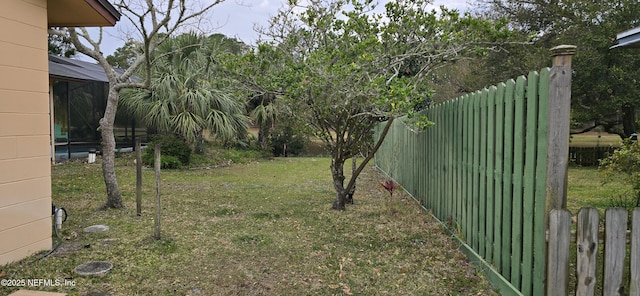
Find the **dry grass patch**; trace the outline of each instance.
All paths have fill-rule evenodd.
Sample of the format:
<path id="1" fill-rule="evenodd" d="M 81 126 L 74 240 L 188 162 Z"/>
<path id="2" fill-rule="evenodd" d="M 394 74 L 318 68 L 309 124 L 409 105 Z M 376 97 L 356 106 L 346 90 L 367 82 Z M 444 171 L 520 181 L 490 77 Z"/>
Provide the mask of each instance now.
<path id="1" fill-rule="evenodd" d="M 75 281 L 75 287 L 34 287 L 43 290 L 65 292 L 71 295 L 86 295 L 92 291 L 113 295 L 458 295 L 496 295 L 487 283 L 437 224 L 411 199 L 399 192 L 391 198 L 377 186 L 383 180 L 375 170 L 367 168 L 359 182 L 354 204 L 341 213 L 330 209 L 334 194 L 330 181 L 329 158 L 282 158 L 208 170 L 162 171 L 162 240 L 153 240 L 154 187 L 152 171 L 144 171 L 144 209 L 142 217 L 135 216 L 135 172 L 129 158 L 121 160 L 117 170 L 124 197 L 125 209 L 96 211 L 104 200 L 104 190 L 99 165 L 72 163 L 53 167 L 53 201 L 69 211 L 69 219 L 63 226 L 62 234 L 67 252 L 29 264 L 35 257 L 0 268 L 10 279 L 33 278 L 69 279 Z M 75 266 L 93 260 L 111 261 L 115 266 L 107 276 L 93 278 L 79 277 L 72 272 Z M 111 229 L 106 233 L 83 233 L 82 228 L 93 224 L 107 224 Z M 16 289 L 0 288 L 0 295 Z"/>

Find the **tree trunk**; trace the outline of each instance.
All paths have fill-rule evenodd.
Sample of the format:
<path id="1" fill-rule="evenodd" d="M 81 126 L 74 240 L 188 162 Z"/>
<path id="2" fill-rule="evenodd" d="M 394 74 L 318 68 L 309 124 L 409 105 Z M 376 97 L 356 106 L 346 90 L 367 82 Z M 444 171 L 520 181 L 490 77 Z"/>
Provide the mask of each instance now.
<path id="1" fill-rule="evenodd" d="M 271 128 L 271 124 L 260 124 L 259 128 L 258 137 L 258 141 L 261 149 L 266 150 L 269 148 L 268 135 L 269 137 L 270 130 Z"/>
<path id="2" fill-rule="evenodd" d="M 631 105 L 625 105 L 622 110 L 623 110 L 623 119 L 622 117 L 623 129 L 624 134 L 623 138 L 627 138 L 631 136 L 631 134 L 637 132 L 636 125 L 636 110 L 635 106 Z"/>
<path id="3" fill-rule="evenodd" d="M 332 208 L 336 210 L 345 210 L 345 205 L 348 192 L 344 189 L 344 178 L 345 180 L 343 169 L 344 165 L 344 161 L 340 159 L 333 158 L 331 162 L 331 169 L 334 186 L 336 193 L 336 198 L 333 203 Z"/>
<path id="4" fill-rule="evenodd" d="M 331 163 L 331 170 L 335 188 L 336 190 L 336 199 L 333 204 L 332 209 L 345 210 L 345 203 L 347 200 L 347 196 L 355 185 L 356 180 L 359 175 L 381 146 L 389 131 L 396 117 L 390 117 L 382 131 L 377 142 L 371 150 L 352 174 L 349 182 L 346 188 L 344 186 L 344 182 L 345 178 L 343 172 L 344 160 L 339 160 L 334 156 Z"/>
<path id="5" fill-rule="evenodd" d="M 353 198 L 353 194 L 354 196 L 356 190 L 356 186 L 355 181 L 354 181 L 352 186 L 351 187 L 348 191 L 346 202 L 346 203 L 351 204 L 353 204 L 354 203 Z M 357 156 L 353 156 L 352 159 L 352 178 L 356 177 L 357 178 L 356 172 L 357 170 Z"/>
<path id="6" fill-rule="evenodd" d="M 123 207 L 120 193 L 115 171 L 115 153 L 116 145 L 114 133 L 114 126 L 115 118 L 119 96 L 119 91 L 110 84 L 107 102 L 105 110 L 104 117 L 100 119 L 100 127 L 102 139 L 102 168 L 107 194 L 107 199 L 104 208 L 119 208 Z"/>

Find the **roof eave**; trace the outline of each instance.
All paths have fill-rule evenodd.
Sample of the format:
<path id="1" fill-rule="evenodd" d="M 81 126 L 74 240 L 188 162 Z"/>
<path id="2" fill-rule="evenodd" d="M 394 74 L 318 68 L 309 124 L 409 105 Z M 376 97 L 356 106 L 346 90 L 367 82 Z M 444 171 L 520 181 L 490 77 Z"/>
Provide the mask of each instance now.
<path id="1" fill-rule="evenodd" d="M 113 6 L 106 0 L 85 0 L 86 2 L 105 18 L 105 20 L 111 24 L 113 27 L 119 19 L 120 21 L 121 15 L 114 6 Z"/>
<path id="2" fill-rule="evenodd" d="M 114 26 L 120 20 L 121 16 L 117 9 L 106 0 L 47 0 L 48 10 L 47 9 L 48 26 L 53 27 L 93 27 Z"/>
<path id="3" fill-rule="evenodd" d="M 609 48 L 611 49 L 622 48 L 640 48 L 640 27 L 637 27 L 618 34 L 617 33 L 616 40 L 619 43 Z"/>

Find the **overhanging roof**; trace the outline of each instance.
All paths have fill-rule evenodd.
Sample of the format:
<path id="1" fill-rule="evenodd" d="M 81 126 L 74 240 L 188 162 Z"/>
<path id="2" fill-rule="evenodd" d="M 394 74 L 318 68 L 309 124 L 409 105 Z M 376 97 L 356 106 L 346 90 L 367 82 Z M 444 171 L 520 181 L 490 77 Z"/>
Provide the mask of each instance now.
<path id="1" fill-rule="evenodd" d="M 108 83 L 108 79 L 103 69 L 99 64 L 61 57 L 57 56 L 49 55 L 49 76 L 54 79 L 71 80 L 96 81 Z"/>
<path id="2" fill-rule="evenodd" d="M 48 25 L 51 27 L 87 27 L 114 26 L 116 22 L 120 19 L 121 15 L 107 0 L 47 0 L 47 7 Z"/>
<path id="3" fill-rule="evenodd" d="M 618 34 L 616 39 L 618 43 L 617 45 L 611 47 L 611 49 L 615 48 L 626 47 L 640 48 L 640 27 L 635 28 Z"/>

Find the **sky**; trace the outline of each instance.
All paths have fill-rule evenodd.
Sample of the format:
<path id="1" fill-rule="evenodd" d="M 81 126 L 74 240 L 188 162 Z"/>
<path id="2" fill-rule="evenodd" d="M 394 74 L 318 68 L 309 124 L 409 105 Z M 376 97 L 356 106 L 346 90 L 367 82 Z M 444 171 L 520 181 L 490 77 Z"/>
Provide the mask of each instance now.
<path id="1" fill-rule="evenodd" d="M 259 34 L 254 31 L 254 26 L 267 26 L 270 18 L 277 13 L 278 10 L 287 0 L 226 0 L 223 2 L 213 7 L 207 16 L 207 23 L 202 26 L 206 34 L 221 33 L 230 37 L 234 37 L 247 44 L 254 44 L 258 40 Z M 102 52 L 106 55 L 110 55 L 118 48 L 124 46 L 128 23 L 126 19 L 122 18 L 113 28 L 104 28 L 103 39 L 101 46 Z M 450 9 L 457 9 L 464 12 L 470 5 L 468 0 L 435 0 L 433 6 L 434 9 L 442 5 Z M 91 61 L 91 59 L 80 54 L 77 58 L 82 60 Z M 394 0 L 380 0 L 381 4 Z M 91 32 L 95 35 L 98 29 L 92 29 Z"/>

